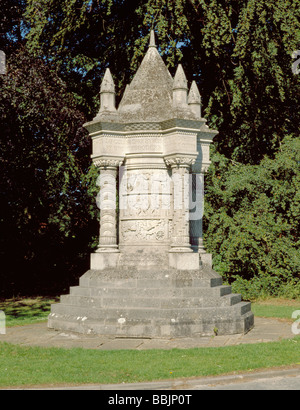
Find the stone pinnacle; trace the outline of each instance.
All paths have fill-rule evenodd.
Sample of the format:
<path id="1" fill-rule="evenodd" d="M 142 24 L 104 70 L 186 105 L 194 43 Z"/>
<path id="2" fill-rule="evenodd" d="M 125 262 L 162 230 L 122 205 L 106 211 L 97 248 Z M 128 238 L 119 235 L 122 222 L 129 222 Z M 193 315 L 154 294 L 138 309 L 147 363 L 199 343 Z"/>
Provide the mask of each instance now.
<path id="1" fill-rule="evenodd" d="M 103 93 L 115 93 L 115 85 L 109 68 L 107 68 L 102 82 L 100 92 Z"/>
<path id="2" fill-rule="evenodd" d="M 149 48 L 153 47 L 157 48 L 155 40 L 155 34 L 154 30 L 151 30 L 150 37 L 150 39 Z"/>
<path id="3" fill-rule="evenodd" d="M 181 64 L 179 64 L 178 68 L 175 75 L 174 80 L 173 90 L 180 89 L 188 89 L 187 85 L 187 81 L 183 68 Z"/>
<path id="4" fill-rule="evenodd" d="M 201 96 L 197 85 L 195 81 L 193 81 L 188 98 L 188 103 L 191 104 L 201 104 Z"/>

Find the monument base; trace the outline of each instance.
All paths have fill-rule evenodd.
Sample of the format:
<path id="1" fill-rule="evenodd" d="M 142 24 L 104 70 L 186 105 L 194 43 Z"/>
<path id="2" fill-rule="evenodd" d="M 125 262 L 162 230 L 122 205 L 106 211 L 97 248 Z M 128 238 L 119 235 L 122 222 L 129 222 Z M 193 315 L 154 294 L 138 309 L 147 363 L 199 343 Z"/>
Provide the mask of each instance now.
<path id="1" fill-rule="evenodd" d="M 92 270 L 104 270 L 108 268 L 115 268 L 119 265 L 120 253 L 118 252 L 98 252 L 96 253 L 92 253 L 90 258 L 90 265 Z"/>
<path id="2" fill-rule="evenodd" d="M 180 252 L 176 251 L 170 251 L 164 254 L 152 252 L 134 252 L 125 254 L 115 251 L 107 251 L 92 253 L 90 261 L 91 270 L 97 270 L 101 271 L 110 268 L 118 268 L 122 266 L 132 266 L 143 269 L 159 267 L 165 269 L 170 267 L 179 270 L 191 270 L 195 271 L 199 269 L 200 266 L 212 266 L 212 260 L 211 255 L 204 252 L 203 253 L 193 252 L 192 251 L 188 252 L 184 250 Z"/>
<path id="3" fill-rule="evenodd" d="M 235 334 L 247 333 L 254 326 L 254 319 L 250 303 L 241 301 L 241 295 L 231 294 L 231 287 L 222 285 L 222 278 L 215 272 L 208 267 L 195 270 L 179 270 L 175 268 L 143 270 L 130 266 L 115 268 L 108 268 L 104 270 L 90 270 L 81 277 L 79 286 L 71 287 L 70 294 L 61 296 L 60 303 L 52 305 L 48 321 L 48 327 L 58 330 L 69 331 L 86 334 L 98 334 L 116 337 L 156 338 L 172 338 Z"/>
<path id="4" fill-rule="evenodd" d="M 197 270 L 199 267 L 200 261 L 199 254 L 197 253 L 191 252 L 174 252 L 170 251 L 169 254 L 169 266 L 178 270 Z"/>

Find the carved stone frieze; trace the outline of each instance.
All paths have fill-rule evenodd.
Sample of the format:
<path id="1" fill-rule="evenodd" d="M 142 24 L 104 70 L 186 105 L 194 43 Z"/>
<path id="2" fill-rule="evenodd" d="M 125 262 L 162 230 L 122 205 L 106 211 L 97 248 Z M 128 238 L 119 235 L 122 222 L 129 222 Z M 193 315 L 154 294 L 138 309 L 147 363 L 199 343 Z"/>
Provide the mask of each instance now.
<path id="1" fill-rule="evenodd" d="M 121 238 L 123 242 L 138 242 L 142 241 L 161 242 L 168 239 L 168 233 L 169 229 L 167 220 L 155 220 L 127 220 L 121 222 Z"/>
<path id="2" fill-rule="evenodd" d="M 93 161 L 94 165 L 98 168 L 116 168 L 122 165 L 123 161 L 123 159 L 117 158 L 119 159 L 109 158 L 97 158 L 93 159 Z"/>
<path id="3" fill-rule="evenodd" d="M 195 163 L 196 159 L 195 157 L 181 156 L 173 156 L 175 157 L 171 157 L 165 158 L 165 162 L 167 166 L 174 167 L 178 166 L 189 167 L 193 165 Z"/>

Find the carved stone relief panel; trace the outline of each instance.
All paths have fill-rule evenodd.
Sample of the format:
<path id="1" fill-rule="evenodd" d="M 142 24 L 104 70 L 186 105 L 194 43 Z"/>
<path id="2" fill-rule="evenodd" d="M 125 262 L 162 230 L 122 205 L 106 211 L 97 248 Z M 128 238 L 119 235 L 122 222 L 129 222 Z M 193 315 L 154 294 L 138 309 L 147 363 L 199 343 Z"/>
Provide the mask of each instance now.
<path id="1" fill-rule="evenodd" d="M 163 242 L 168 240 L 168 234 L 169 230 L 168 225 L 168 221 L 164 220 L 129 220 L 121 221 L 121 236 L 120 238 L 122 242 L 136 243 L 139 242 Z"/>
<path id="2" fill-rule="evenodd" d="M 153 219 L 161 218 L 163 219 L 168 217 L 171 205 L 171 181 L 167 170 L 130 170 L 123 173 L 120 183 L 120 213 L 121 219 L 128 218 L 135 219 Z"/>

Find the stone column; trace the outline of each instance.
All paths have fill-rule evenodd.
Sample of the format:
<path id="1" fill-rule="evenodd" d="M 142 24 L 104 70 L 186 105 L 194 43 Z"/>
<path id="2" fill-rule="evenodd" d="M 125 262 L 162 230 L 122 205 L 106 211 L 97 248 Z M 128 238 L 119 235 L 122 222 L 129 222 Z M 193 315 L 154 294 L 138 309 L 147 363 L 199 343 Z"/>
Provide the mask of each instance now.
<path id="1" fill-rule="evenodd" d="M 193 168 L 192 179 L 192 204 L 191 209 L 193 209 L 190 215 L 190 222 L 191 244 L 193 249 L 198 252 L 201 253 L 204 248 L 203 245 L 203 224 L 204 202 L 204 174 L 200 172 L 195 172 Z"/>
<path id="2" fill-rule="evenodd" d="M 210 164 L 201 162 L 197 163 L 192 167 L 192 171 L 194 175 L 193 185 L 194 195 L 199 201 L 199 210 L 200 212 L 195 215 L 195 218 L 191 218 L 190 224 L 191 234 L 191 240 L 192 248 L 199 253 L 203 265 L 207 265 L 212 266 L 212 255 L 207 253 L 204 247 L 203 240 L 203 223 L 204 201 L 204 186 L 205 174 L 207 171 Z M 198 181 L 198 187 L 197 184 L 197 179 Z"/>
<path id="3" fill-rule="evenodd" d="M 117 194 L 117 175 L 118 169 L 122 162 L 120 159 L 98 159 L 93 161 L 100 170 L 100 174 L 97 185 L 100 186 L 100 192 L 97 199 L 97 203 L 100 210 L 100 230 L 99 247 L 97 252 L 110 252 L 112 253 L 119 252 L 117 240 L 117 206 L 116 202 Z"/>
<path id="4" fill-rule="evenodd" d="M 190 241 L 189 218 L 189 174 L 191 165 L 195 162 L 195 158 L 191 157 L 179 157 L 170 157 L 166 159 L 166 165 L 171 166 L 172 172 L 173 200 L 172 236 L 171 239 L 171 252 L 192 252 Z"/>

